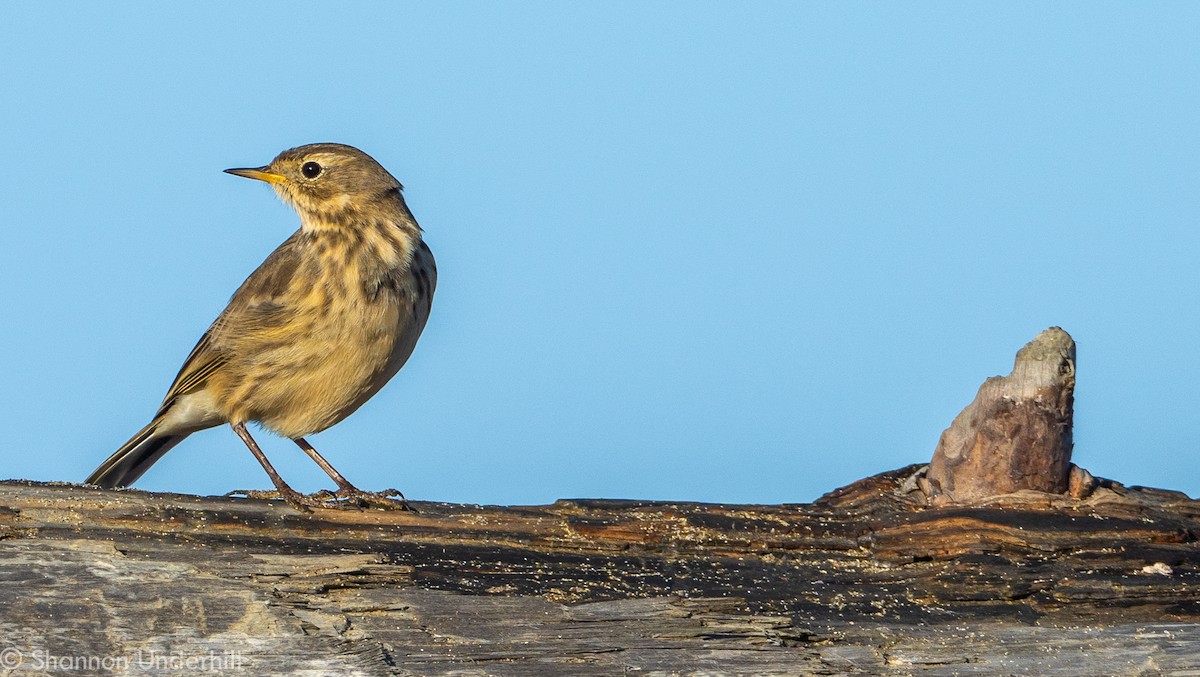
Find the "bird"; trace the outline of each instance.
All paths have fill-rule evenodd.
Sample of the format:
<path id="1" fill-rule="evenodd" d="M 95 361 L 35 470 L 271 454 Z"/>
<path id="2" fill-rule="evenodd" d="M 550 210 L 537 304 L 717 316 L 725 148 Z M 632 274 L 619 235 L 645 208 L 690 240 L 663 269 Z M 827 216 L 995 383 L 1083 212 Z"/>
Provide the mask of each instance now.
<path id="1" fill-rule="evenodd" d="M 352 485 L 304 439 L 344 420 L 381 389 L 407 362 L 429 318 L 437 279 L 437 266 L 420 227 L 404 200 L 402 184 L 371 156 L 350 145 L 317 142 L 283 151 L 264 167 L 226 169 L 229 174 L 265 182 L 299 215 L 300 225 L 243 283 L 185 360 L 152 420 L 103 462 L 85 482 L 109 489 L 129 486 L 170 450 L 192 433 L 229 423 L 264 469 L 277 491 L 237 493 L 281 498 L 300 510 L 330 503 L 408 507 L 399 491 L 368 493 Z M 294 441 L 337 485 L 338 491 L 304 495 L 285 483 L 246 428 L 249 422 Z"/>

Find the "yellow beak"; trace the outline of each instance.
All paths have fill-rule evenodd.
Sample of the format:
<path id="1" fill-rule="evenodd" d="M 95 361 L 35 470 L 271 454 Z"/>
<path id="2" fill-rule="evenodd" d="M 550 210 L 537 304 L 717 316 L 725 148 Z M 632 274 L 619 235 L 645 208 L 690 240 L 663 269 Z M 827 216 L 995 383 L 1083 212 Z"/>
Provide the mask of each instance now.
<path id="1" fill-rule="evenodd" d="M 281 175 L 265 171 L 267 166 L 257 168 L 234 168 L 223 170 L 227 173 L 234 175 L 266 182 L 274 184 L 285 182 L 285 177 Z"/>

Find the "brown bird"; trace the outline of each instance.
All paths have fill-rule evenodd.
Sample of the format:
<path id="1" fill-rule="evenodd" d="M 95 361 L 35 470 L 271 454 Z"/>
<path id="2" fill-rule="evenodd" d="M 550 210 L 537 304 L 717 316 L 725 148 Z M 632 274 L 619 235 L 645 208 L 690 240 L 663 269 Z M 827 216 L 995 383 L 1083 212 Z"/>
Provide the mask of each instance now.
<path id="1" fill-rule="evenodd" d="M 376 504 L 397 504 L 354 487 L 303 439 L 342 421 L 382 388 L 409 358 L 429 316 L 436 283 L 436 265 L 421 230 L 402 197 L 402 185 L 368 154 L 347 145 L 319 143 L 286 150 L 264 167 L 224 170 L 231 174 L 267 182 L 300 215 L 300 229 L 275 250 L 243 284 L 190 353 L 153 419 L 93 472 L 86 482 L 108 488 L 127 487 L 188 434 L 229 422 L 269 475 L 279 495 L 297 508 L 323 504 L 322 496 Z M 282 480 L 245 427 L 251 421 L 296 442 L 337 484 L 338 490 L 305 497 Z"/>

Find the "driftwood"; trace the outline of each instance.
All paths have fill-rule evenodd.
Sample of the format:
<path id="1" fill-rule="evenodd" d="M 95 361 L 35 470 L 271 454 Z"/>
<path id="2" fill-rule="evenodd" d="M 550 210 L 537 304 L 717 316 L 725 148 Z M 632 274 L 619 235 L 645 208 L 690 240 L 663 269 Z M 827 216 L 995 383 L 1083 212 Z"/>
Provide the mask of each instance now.
<path id="1" fill-rule="evenodd" d="M 1200 504 L 1180 494 L 1104 483 L 1086 500 L 1046 495 L 1006 497 L 989 505 L 932 509 L 917 507 L 901 491 L 914 466 L 856 483 L 808 505 L 750 506 L 608 501 L 561 501 L 549 506 L 507 508 L 415 503 L 420 512 L 323 510 L 307 516 L 275 503 L 12 482 L 0 484 L 0 608 L 9 668 L 18 656 L 33 675 L 52 658 L 61 661 L 108 660 L 132 674 L 181 674 L 168 660 L 209 660 L 233 673 L 338 675 L 905 674 L 1185 675 L 1200 665 Z M 141 669 L 159 659 L 166 669 Z"/>
<path id="2" fill-rule="evenodd" d="M 943 467 L 911 466 L 853 483 L 810 504 L 764 506 L 568 499 L 548 506 L 494 507 L 413 502 L 418 512 L 322 508 L 305 515 L 274 501 L 103 490 L 66 484 L 0 482 L 0 674 L 499 675 L 791 675 L 806 674 L 967 675 L 1200 675 L 1200 504 L 1177 492 L 1131 487 L 1090 477 L 1063 467 L 1070 454 L 1070 388 L 1061 369 L 1041 394 L 1012 397 L 1021 384 L 987 386 L 939 444 Z M 971 479 L 971 472 L 1012 481 L 1005 463 L 1067 470 L 1068 480 L 1005 492 Z M 1005 416 L 1041 432 L 999 434 Z M 1018 372 L 1042 378 L 1052 371 L 1020 368 Z"/>

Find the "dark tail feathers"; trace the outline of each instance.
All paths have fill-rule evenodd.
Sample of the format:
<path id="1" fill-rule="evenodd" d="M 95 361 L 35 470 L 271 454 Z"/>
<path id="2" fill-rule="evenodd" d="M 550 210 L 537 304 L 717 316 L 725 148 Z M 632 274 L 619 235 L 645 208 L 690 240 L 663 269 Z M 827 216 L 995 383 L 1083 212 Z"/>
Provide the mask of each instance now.
<path id="1" fill-rule="evenodd" d="M 124 487 L 133 483 L 163 455 L 186 437 L 186 435 L 156 435 L 158 423 L 157 419 L 145 427 L 106 460 L 87 478 L 86 483 L 110 489 Z"/>

